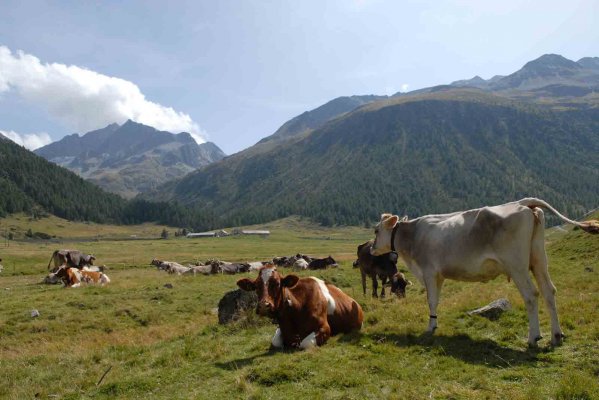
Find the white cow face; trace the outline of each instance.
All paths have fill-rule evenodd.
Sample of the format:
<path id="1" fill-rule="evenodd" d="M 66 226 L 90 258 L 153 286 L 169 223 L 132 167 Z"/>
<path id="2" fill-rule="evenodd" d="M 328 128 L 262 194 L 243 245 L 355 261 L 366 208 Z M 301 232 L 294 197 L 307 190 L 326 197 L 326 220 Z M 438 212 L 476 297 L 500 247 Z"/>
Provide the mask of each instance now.
<path id="1" fill-rule="evenodd" d="M 381 214 L 381 221 L 376 225 L 375 230 L 375 240 L 373 245 L 370 251 L 372 256 L 379 256 L 391 252 L 391 241 L 392 231 L 395 226 L 399 221 L 399 217 L 397 215 L 385 214 Z"/>
<path id="2" fill-rule="evenodd" d="M 288 275 L 282 278 L 273 264 L 267 264 L 258 270 L 258 277 L 253 281 L 247 278 L 241 279 L 237 281 L 237 285 L 243 290 L 248 291 L 256 291 L 258 298 L 258 302 L 256 312 L 259 315 L 274 318 L 282 306 L 283 300 L 283 288 L 288 287 L 290 288 L 296 285 L 299 279 L 296 275 Z"/>

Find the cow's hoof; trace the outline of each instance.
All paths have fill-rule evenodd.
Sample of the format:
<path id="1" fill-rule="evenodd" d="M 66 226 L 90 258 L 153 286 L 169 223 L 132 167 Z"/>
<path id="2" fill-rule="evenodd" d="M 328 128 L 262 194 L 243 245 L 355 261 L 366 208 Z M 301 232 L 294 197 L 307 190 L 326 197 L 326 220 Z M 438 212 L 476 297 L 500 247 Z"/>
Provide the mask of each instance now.
<path id="1" fill-rule="evenodd" d="M 538 340 L 539 342 L 542 338 L 543 337 L 539 335 L 533 339 L 533 341 L 528 340 L 528 348 L 531 349 L 537 349 L 538 347 Z"/>
<path id="2" fill-rule="evenodd" d="M 555 333 L 552 338 L 552 343 L 551 341 L 552 346 L 558 346 L 562 345 L 566 337 L 567 336 L 560 332 L 559 333 Z"/>

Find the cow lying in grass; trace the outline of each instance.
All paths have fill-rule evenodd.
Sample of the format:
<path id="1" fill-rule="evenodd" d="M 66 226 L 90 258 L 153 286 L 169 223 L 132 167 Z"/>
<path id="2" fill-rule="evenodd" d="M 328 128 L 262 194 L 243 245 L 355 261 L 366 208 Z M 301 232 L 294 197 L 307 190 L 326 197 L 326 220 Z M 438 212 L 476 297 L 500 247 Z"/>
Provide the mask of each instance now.
<path id="1" fill-rule="evenodd" d="M 313 259 L 308 265 L 308 269 L 313 270 L 323 269 L 327 269 L 329 266 L 333 267 L 337 267 L 337 264 L 335 260 L 330 256 L 328 256 L 328 257 L 320 259 Z"/>
<path id="2" fill-rule="evenodd" d="M 162 261 L 157 259 L 153 259 L 150 264 L 156 266 L 158 270 L 163 270 L 170 274 L 174 274 L 181 275 L 188 272 L 191 269 L 188 267 L 186 267 L 178 263 L 170 261 Z"/>
<path id="3" fill-rule="evenodd" d="M 85 266 L 80 270 L 84 271 L 99 272 L 104 272 L 104 271 L 109 268 L 105 265 L 96 266 L 92 265 L 88 265 L 90 266 Z"/>
<path id="4" fill-rule="evenodd" d="M 391 283 L 391 292 L 396 294 L 399 297 L 405 297 L 405 288 L 412 283 L 407 281 L 402 273 L 398 272 L 396 264 L 397 257 L 392 257 L 391 253 L 380 256 L 373 256 L 369 253 L 374 242 L 375 241 L 371 240 L 358 246 L 357 253 L 358 258 L 353 265 L 360 268 L 364 296 L 366 293 L 366 277 L 370 276 L 372 283 L 372 296 L 378 298 L 378 282 L 377 277 L 381 279 L 382 286 L 381 293 L 381 297 L 385 297 L 385 286 L 388 279 Z"/>
<path id="5" fill-rule="evenodd" d="M 102 272 L 91 271 L 85 270 L 81 270 L 64 266 L 62 266 L 57 271 L 55 275 L 62 280 L 66 287 L 71 287 L 73 288 L 80 287 L 82 283 L 89 284 L 98 284 L 101 286 L 111 282 L 108 276 Z"/>
<path id="6" fill-rule="evenodd" d="M 192 265 L 184 266 L 176 262 L 168 261 L 162 261 L 157 259 L 153 259 L 150 264 L 156 266 L 158 270 L 164 270 L 170 274 L 185 275 L 195 275 L 200 274 L 204 275 L 219 274 L 234 274 L 248 272 L 251 266 L 249 263 L 234 263 L 221 261 L 212 259 L 207 261 L 205 265 Z"/>
<path id="7" fill-rule="evenodd" d="M 59 275 L 58 277 L 58 271 L 62 269 L 67 268 L 63 265 L 56 269 L 56 272 L 51 272 L 43 279 L 42 283 L 47 284 L 59 284 L 64 282 Z M 109 268 L 104 265 L 99 266 L 87 265 L 82 267 L 80 271 L 99 272 L 103 272 Z M 75 269 L 79 271 L 76 267 Z M 64 271 L 62 274 L 64 275 Z"/>
<path id="8" fill-rule="evenodd" d="M 247 278 L 238 280 L 237 285 L 244 291 L 256 291 L 258 296 L 257 314 L 275 320 L 279 326 L 272 340 L 272 345 L 278 348 L 282 347 L 307 349 L 316 345 L 323 345 L 331 335 L 349 332 L 361 329 L 363 318 L 363 311 L 358 303 L 335 286 L 314 277 L 303 278 L 293 275 L 281 276 L 274 265 L 268 263 L 258 271 L 258 276 L 254 281 Z"/>
<path id="9" fill-rule="evenodd" d="M 556 290 L 549 276 L 544 241 L 544 215 L 541 208 L 547 209 L 564 221 L 573 224 L 590 233 L 599 233 L 599 221 L 590 221 L 581 223 L 568 219 L 543 200 L 526 198 L 521 200 L 501 205 L 439 215 L 428 215 L 411 220 L 401 219 L 396 215 L 384 214 L 375 229 L 376 238 L 371 250 L 372 255 L 377 256 L 396 251 L 412 272 L 426 288 L 430 314 L 427 332 L 432 333 L 437 327 L 437 307 L 441 288 L 445 279 L 485 282 L 503 274 L 514 281 L 524 300 L 529 320 L 528 345 L 535 346 L 541 337 L 539 324 L 537 299 L 538 291 L 531 279 L 529 271 L 531 271 L 545 300 L 551 319 L 551 341 L 554 346 L 560 344 L 564 337 L 559 323 L 555 297 Z"/>
<path id="10" fill-rule="evenodd" d="M 194 276 L 198 274 L 206 275 L 210 275 L 216 273 L 212 265 L 189 265 L 188 267 L 189 269 L 185 272 L 182 274 L 189 275 L 194 275 Z"/>
<path id="11" fill-rule="evenodd" d="M 296 260 L 293 266 L 293 269 L 298 270 L 304 270 L 308 269 L 309 265 L 309 264 L 305 259 L 301 258 L 297 260 Z"/>
<path id="12" fill-rule="evenodd" d="M 308 264 L 314 260 L 313 258 L 304 254 L 298 253 L 293 256 L 287 256 L 273 257 L 272 262 L 275 266 L 284 267 L 295 267 L 297 262 L 297 261 L 304 260 Z"/>
<path id="13" fill-rule="evenodd" d="M 250 262 L 248 263 L 249 267 L 249 271 L 247 272 L 257 271 L 262 267 L 268 263 L 269 262 Z"/>

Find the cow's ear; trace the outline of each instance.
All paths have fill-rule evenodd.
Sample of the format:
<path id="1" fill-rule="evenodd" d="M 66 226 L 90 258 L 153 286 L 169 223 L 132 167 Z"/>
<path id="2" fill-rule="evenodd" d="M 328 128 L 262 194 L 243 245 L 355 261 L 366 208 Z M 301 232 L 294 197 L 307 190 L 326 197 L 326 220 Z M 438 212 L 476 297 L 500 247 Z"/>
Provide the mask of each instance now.
<path id="1" fill-rule="evenodd" d="M 400 222 L 406 222 L 408 221 L 408 217 L 409 216 L 405 215 L 401 218 Z"/>
<path id="2" fill-rule="evenodd" d="M 381 215 L 381 221 L 384 221 L 392 216 L 393 215 L 388 213 L 384 213 L 382 214 Z"/>
<path id="3" fill-rule="evenodd" d="M 387 229 L 391 229 L 395 227 L 399 220 L 399 217 L 396 215 L 392 215 L 384 221 L 384 225 Z"/>
<path id="4" fill-rule="evenodd" d="M 288 275 L 281 280 L 281 285 L 285 287 L 291 288 L 295 286 L 298 282 L 299 281 L 299 277 L 295 275 L 291 274 L 292 275 Z"/>
<path id="5" fill-rule="evenodd" d="M 237 281 L 237 283 L 238 287 L 245 291 L 254 291 L 256 288 L 255 282 L 247 278 L 244 278 Z"/>

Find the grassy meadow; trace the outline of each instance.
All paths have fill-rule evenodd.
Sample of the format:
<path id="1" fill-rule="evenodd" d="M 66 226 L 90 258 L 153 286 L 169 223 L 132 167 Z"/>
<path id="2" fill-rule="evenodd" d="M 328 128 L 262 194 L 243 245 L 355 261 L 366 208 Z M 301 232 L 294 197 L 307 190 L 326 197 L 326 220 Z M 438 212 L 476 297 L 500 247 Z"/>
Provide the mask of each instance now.
<path id="1" fill-rule="evenodd" d="M 0 233 L 11 227 L 17 238 L 29 228 L 56 236 L 55 241 L 11 241 L 9 247 L 0 247 L 0 257 L 5 268 L 0 278 L 0 399 L 51 398 L 266 399 L 599 399 L 599 238 L 576 231 L 548 234 L 548 249 L 551 276 L 558 290 L 557 297 L 562 326 L 568 336 L 563 347 L 550 348 L 549 316 L 540 300 L 541 329 L 544 337 L 538 350 L 526 349 L 527 319 L 523 302 L 514 284 L 501 277 L 486 284 L 446 281 L 439 306 L 439 328 L 433 337 L 422 335 L 429 319 L 425 291 L 410 273 L 405 273 L 412 282 L 405 299 L 388 298 L 381 300 L 362 295 L 359 270 L 352 268 L 356 246 L 372 236 L 372 230 L 360 228 L 323 228 L 294 217 L 259 226 L 271 230 L 270 238 L 238 237 L 200 239 L 132 240 L 121 239 L 158 237 L 164 226 L 150 225 L 124 227 L 73 223 L 52 218 L 30 221 L 25 215 L 0 220 Z M 148 265 L 153 257 L 185 263 L 214 257 L 229 261 L 258 261 L 299 252 L 317 256 L 332 255 L 340 264 L 340 268 L 307 273 L 331 281 L 356 299 L 365 310 L 365 322 L 362 332 L 334 337 L 323 347 L 309 351 L 269 351 L 269 343 L 276 326 L 250 312 L 245 319 L 223 327 L 217 324 L 216 306 L 223 294 L 236 288 L 236 280 L 243 276 L 171 276 Z M 112 283 L 107 286 L 72 289 L 40 284 L 53 249 L 74 248 L 97 255 L 97 264 L 107 264 Z M 495 321 L 467 316 L 465 312 L 506 296 L 514 307 Z M 30 311 L 37 308 L 41 316 L 32 319 Z"/>

